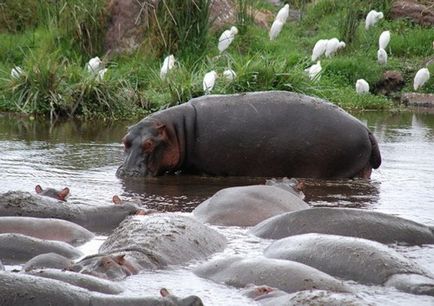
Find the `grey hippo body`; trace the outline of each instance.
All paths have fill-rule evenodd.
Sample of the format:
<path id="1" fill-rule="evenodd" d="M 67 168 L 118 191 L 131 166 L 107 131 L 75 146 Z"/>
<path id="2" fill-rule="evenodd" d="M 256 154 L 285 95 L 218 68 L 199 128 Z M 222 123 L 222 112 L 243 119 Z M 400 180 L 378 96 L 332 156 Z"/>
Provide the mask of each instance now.
<path id="1" fill-rule="evenodd" d="M 150 269 L 161 268 L 171 265 L 183 264 L 195 259 L 204 259 L 214 253 L 223 250 L 226 245 L 225 237 L 213 229 L 189 217 L 173 213 L 156 213 L 151 215 L 131 217 L 120 224 L 101 246 L 98 254 L 86 257 L 75 265 L 73 270 L 109 279 L 120 279 L 144 269 Z"/>
<path id="2" fill-rule="evenodd" d="M 0 257 L 4 263 L 9 264 L 23 263 L 36 256 L 36 255 L 53 252 L 69 258 L 79 258 L 82 254 L 79 250 L 64 242 L 56 241 L 49 241 L 36 238 L 19 234 L 9 234 L 0 234 Z"/>
<path id="3" fill-rule="evenodd" d="M 10 216 L 8 217 L 0 217 L 0 234 L 5 233 L 17 233 L 42 239 L 62 241 L 74 245 L 79 245 L 91 240 L 94 236 L 94 234 L 82 227 L 74 223 L 65 220 L 50 218 L 19 217 Z"/>
<path id="4" fill-rule="evenodd" d="M 379 212 L 358 209 L 344 208 L 321 208 L 319 207 L 282 214 L 263 221 L 251 229 L 251 233 L 262 238 L 271 239 L 279 239 L 290 236 L 308 233 L 318 233 L 357 237 L 376 241 L 384 243 L 403 243 L 411 245 L 428 244 L 434 243 L 434 235 L 432 227 L 426 226 L 410 220 Z"/>
<path id="5" fill-rule="evenodd" d="M 404 291 L 416 294 L 434 295 L 434 280 L 431 275 L 413 262 L 385 245 L 374 241 L 359 238 L 312 233 L 283 238 L 272 243 L 264 252 L 266 257 L 299 262 L 308 265 L 331 275 L 345 279 L 352 280 L 365 284 L 375 284 L 393 286 Z"/>
<path id="6" fill-rule="evenodd" d="M 213 280 L 213 281 L 241 288 L 251 284 L 258 285 L 267 285 L 284 291 L 290 293 L 303 290 L 320 289 L 342 292 L 347 292 L 352 291 L 345 284 L 331 276 L 312 267 L 296 262 L 259 257 L 253 258 L 243 258 L 239 256 L 234 256 L 228 258 L 210 261 L 195 268 L 194 273 L 201 277 Z"/>
<path id="7" fill-rule="evenodd" d="M 138 211 L 138 207 L 129 203 L 122 205 L 95 205 L 73 204 L 61 201 L 57 201 L 45 196 L 34 195 L 27 192 L 15 191 L 11 191 L 6 193 L 0 194 L 0 216 L 25 216 L 43 218 L 54 218 L 66 220 L 78 224 L 91 231 L 100 232 L 108 232 L 115 228 L 128 215 L 134 214 Z"/>
<path id="8" fill-rule="evenodd" d="M 23 270 L 27 272 L 36 269 L 48 268 L 64 270 L 62 269 L 68 269 L 74 264 L 73 260 L 64 256 L 55 253 L 49 252 L 51 253 L 44 253 L 36 256 L 27 261 L 24 265 Z"/>
<path id="9" fill-rule="evenodd" d="M 198 296 L 189 296 L 185 298 L 179 298 L 172 295 L 168 295 L 161 297 L 138 297 L 118 296 L 96 293 L 56 280 L 48 279 L 24 274 L 0 272 L 0 305 L 19 306 L 42 306 L 51 305 L 74 306 L 116 306 L 120 305 L 127 306 L 200 306 L 204 305 Z"/>
<path id="10" fill-rule="evenodd" d="M 157 176 L 169 172 L 197 173 L 218 176 L 247 176 L 333 178 L 370 177 L 372 168 L 378 168 L 381 163 L 381 155 L 375 138 L 361 122 L 338 107 L 321 99 L 290 92 L 261 92 L 230 95 L 200 97 L 183 104 L 152 114 L 130 128 L 123 140 L 126 155 L 123 163 L 117 171 L 117 176 L 139 176 L 150 175 Z"/>
<path id="11" fill-rule="evenodd" d="M 210 198 L 203 202 L 193 210 L 194 216 L 202 222 L 219 225 L 236 226 L 250 226 L 255 225 L 264 220 L 276 215 L 291 211 L 309 208 L 309 205 L 299 198 L 295 194 L 278 187 L 262 185 L 252 185 L 254 186 L 233 187 L 220 190 Z"/>

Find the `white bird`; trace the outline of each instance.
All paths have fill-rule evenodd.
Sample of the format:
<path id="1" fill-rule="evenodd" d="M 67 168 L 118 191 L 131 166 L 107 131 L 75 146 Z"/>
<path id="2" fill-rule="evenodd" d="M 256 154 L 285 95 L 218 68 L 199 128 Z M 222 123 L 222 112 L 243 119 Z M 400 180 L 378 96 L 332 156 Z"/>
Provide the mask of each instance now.
<path id="1" fill-rule="evenodd" d="M 340 49 L 346 47 L 346 46 L 345 42 L 341 41 L 340 41 L 336 38 L 332 38 L 327 41 L 325 55 L 326 57 L 330 57 Z"/>
<path id="2" fill-rule="evenodd" d="M 321 39 L 317 41 L 312 51 L 312 61 L 314 62 L 324 54 L 326 50 L 328 40 L 326 39 Z"/>
<path id="3" fill-rule="evenodd" d="M 357 94 L 360 94 L 369 93 L 369 85 L 367 81 L 363 79 L 358 79 L 355 86 Z"/>
<path id="4" fill-rule="evenodd" d="M 98 56 L 97 57 L 91 58 L 87 64 L 86 66 L 89 73 L 96 73 L 103 68 L 102 63 L 102 62 Z"/>
<path id="5" fill-rule="evenodd" d="M 175 57 L 172 55 L 168 55 L 164 60 L 162 66 L 160 70 L 160 78 L 164 80 L 170 70 L 174 68 L 175 64 Z"/>
<path id="6" fill-rule="evenodd" d="M 315 79 L 319 80 L 320 76 L 319 75 L 322 69 L 320 62 L 321 61 L 317 61 L 317 63 L 313 65 L 308 68 L 307 67 L 304 71 L 308 73 L 310 79 L 313 80 Z"/>
<path id="7" fill-rule="evenodd" d="M 285 4 L 285 6 L 279 10 L 278 14 L 276 15 L 275 20 L 278 20 L 284 23 L 286 22 L 289 15 L 289 4 Z"/>
<path id="8" fill-rule="evenodd" d="M 107 68 L 103 68 L 105 69 L 100 69 L 102 70 L 98 71 L 98 80 L 101 80 L 99 81 L 103 80 L 105 74 L 108 70 Z"/>
<path id="9" fill-rule="evenodd" d="M 221 54 L 224 50 L 226 50 L 227 49 L 234 39 L 236 34 L 238 34 L 238 29 L 234 26 L 233 26 L 229 29 L 231 30 L 226 30 L 222 33 L 220 37 L 219 36 L 218 48 Z"/>
<path id="10" fill-rule="evenodd" d="M 390 41 L 390 31 L 386 31 L 382 32 L 379 38 L 379 48 L 382 49 L 386 49 Z"/>
<path id="11" fill-rule="evenodd" d="M 11 69 L 11 77 L 17 79 L 21 78 L 20 77 L 23 73 L 23 69 L 20 67 L 19 66 L 15 66 L 15 67 Z"/>
<path id="12" fill-rule="evenodd" d="M 232 69 L 228 69 L 223 72 L 223 75 L 227 80 L 232 81 L 236 78 L 236 74 Z"/>
<path id="13" fill-rule="evenodd" d="M 375 25 L 378 21 L 384 17 L 384 16 L 382 12 L 378 12 L 374 10 L 371 10 L 367 15 L 365 22 L 365 29 L 368 30 L 371 26 Z"/>
<path id="14" fill-rule="evenodd" d="M 383 65 L 387 64 L 388 57 L 387 53 L 384 49 L 380 48 L 377 52 L 377 60 L 378 64 Z"/>
<path id="15" fill-rule="evenodd" d="M 273 40 L 278 36 L 281 31 L 283 27 L 284 23 L 279 20 L 275 20 L 272 25 L 269 32 L 269 36 L 270 40 Z"/>
<path id="16" fill-rule="evenodd" d="M 205 94 L 209 94 L 212 90 L 214 88 L 216 80 L 218 76 L 216 72 L 216 71 L 213 70 L 205 74 L 203 81 L 203 89 L 205 93 Z"/>
<path id="17" fill-rule="evenodd" d="M 421 68 L 416 74 L 414 78 L 414 90 L 418 90 L 420 88 L 428 81 L 430 77 L 430 73 L 428 69 L 426 68 Z"/>

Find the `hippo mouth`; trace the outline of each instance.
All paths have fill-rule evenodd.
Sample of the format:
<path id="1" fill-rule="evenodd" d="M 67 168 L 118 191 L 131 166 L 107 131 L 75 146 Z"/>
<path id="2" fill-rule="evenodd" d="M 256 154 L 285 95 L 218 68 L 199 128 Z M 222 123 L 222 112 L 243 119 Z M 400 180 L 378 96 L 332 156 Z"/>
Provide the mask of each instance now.
<path id="1" fill-rule="evenodd" d="M 142 177 L 150 175 L 149 171 L 147 166 L 150 155 L 128 154 L 125 158 L 124 163 L 117 169 L 116 174 L 117 177 Z"/>
<path id="2" fill-rule="evenodd" d="M 147 175 L 148 173 L 146 169 L 146 167 L 140 168 L 127 169 L 124 165 L 120 165 L 116 172 L 116 176 L 121 178 L 124 177 L 142 177 Z"/>

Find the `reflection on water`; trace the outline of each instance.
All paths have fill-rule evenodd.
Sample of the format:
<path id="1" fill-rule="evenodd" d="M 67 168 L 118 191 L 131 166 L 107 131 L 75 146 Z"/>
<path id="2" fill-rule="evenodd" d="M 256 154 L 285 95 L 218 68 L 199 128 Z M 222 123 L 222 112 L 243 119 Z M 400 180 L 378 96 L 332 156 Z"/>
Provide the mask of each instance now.
<path id="1" fill-rule="evenodd" d="M 35 185 L 58 187 L 69 186 L 72 192 L 69 203 L 108 204 L 115 193 L 129 199 L 134 197 L 148 207 L 166 211 L 190 211 L 202 201 L 223 187 L 265 183 L 265 178 L 222 178 L 171 176 L 156 178 L 134 178 L 122 180 L 115 177 L 115 172 L 122 159 L 122 148 L 120 141 L 126 131 L 127 126 L 135 122 L 106 122 L 102 121 L 82 122 L 75 121 L 59 122 L 52 126 L 46 121 L 31 121 L 18 117 L 3 115 L 0 119 L 0 170 L 2 181 L 0 192 L 11 190 L 21 190 L 33 192 Z M 358 180 L 325 181 L 306 180 L 306 200 L 314 206 L 340 206 L 379 210 L 434 226 L 434 114 L 405 112 L 397 113 L 368 112 L 355 115 L 368 125 L 378 139 L 383 159 L 383 163 L 379 170 L 374 171 L 370 181 Z M 129 294 L 136 294 L 163 286 L 171 287 L 175 293 L 186 294 L 197 293 L 203 295 L 208 305 L 247 305 L 252 303 L 239 296 L 239 291 L 196 278 L 187 268 L 134 276 L 125 282 Z M 434 305 L 434 298 L 409 295 L 380 287 L 361 287 L 360 293 L 365 300 L 380 305 L 394 305 L 414 303 L 421 305 Z M 255 239 L 245 235 L 244 229 L 219 228 L 230 240 L 229 248 L 220 256 L 231 254 L 259 254 L 269 241 Z M 434 271 L 434 246 L 417 247 L 396 247 L 398 251 L 415 260 L 429 270 Z M 183 283 L 191 283 L 186 289 Z"/>

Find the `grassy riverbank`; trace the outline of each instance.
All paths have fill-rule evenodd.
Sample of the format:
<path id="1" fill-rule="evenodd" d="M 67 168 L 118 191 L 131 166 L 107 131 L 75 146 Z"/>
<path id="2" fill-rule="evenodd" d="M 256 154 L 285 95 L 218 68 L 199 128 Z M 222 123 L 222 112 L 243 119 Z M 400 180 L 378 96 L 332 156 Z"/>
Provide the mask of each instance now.
<path id="1" fill-rule="evenodd" d="M 51 5 L 49 1 L 35 0 L 10 0 L 0 9 L 3 16 L 0 25 L 0 110 L 60 116 L 103 117 L 121 118 L 137 116 L 186 101 L 203 94 L 202 81 L 205 72 L 215 70 L 220 74 L 229 67 L 236 72 L 237 78 L 231 82 L 220 77 L 212 93 L 220 94 L 262 90 L 291 90 L 327 99 L 347 109 L 387 109 L 393 106 L 390 98 L 375 94 L 356 95 L 354 85 L 357 79 L 363 78 L 373 86 L 387 69 L 401 71 L 406 82 L 403 91 L 412 91 L 413 76 L 434 53 L 433 47 L 434 29 L 413 24 L 407 21 L 393 21 L 387 18 L 391 0 L 352 1 L 346 0 L 318 0 L 315 4 L 297 1 L 305 13 L 300 22 L 287 22 L 276 40 L 270 42 L 267 28 L 256 25 L 248 15 L 253 9 L 272 12 L 273 17 L 279 9 L 261 0 L 251 0 L 252 7 L 241 5 L 236 25 L 241 30 L 225 53 L 219 57 L 217 42 L 222 30 L 208 31 L 201 14 L 191 15 L 195 18 L 187 22 L 182 16 L 182 7 L 172 8 L 168 19 L 167 12 L 159 12 L 159 28 L 148 30 L 151 34 L 139 48 L 131 54 L 111 57 L 104 56 L 102 44 L 106 22 L 105 1 L 63 0 Z M 318 38 L 346 38 L 347 46 L 331 59 L 321 59 L 322 73 L 320 80 L 311 82 L 303 70 L 311 65 L 311 51 Z M 379 34 L 385 30 L 391 30 L 391 41 L 388 49 L 389 59 L 387 65 L 381 66 L 376 63 Z M 108 69 L 102 81 L 84 69 L 88 60 L 95 56 L 100 56 Z M 369 31 L 364 30 L 364 18 L 370 9 L 384 10 L 385 18 Z M 160 80 L 159 73 L 163 58 L 173 52 L 178 63 L 165 80 Z M 195 22 L 197 26 L 194 35 L 182 28 L 182 23 Z M 20 66 L 24 72 L 19 78 L 11 78 L 10 73 L 14 66 Z M 434 77 L 420 91 L 434 92 Z M 208 0 L 196 0 L 202 7 L 206 7 Z M 178 27 L 170 22 L 175 17 Z M 434 75 L 434 64 L 429 67 Z"/>

